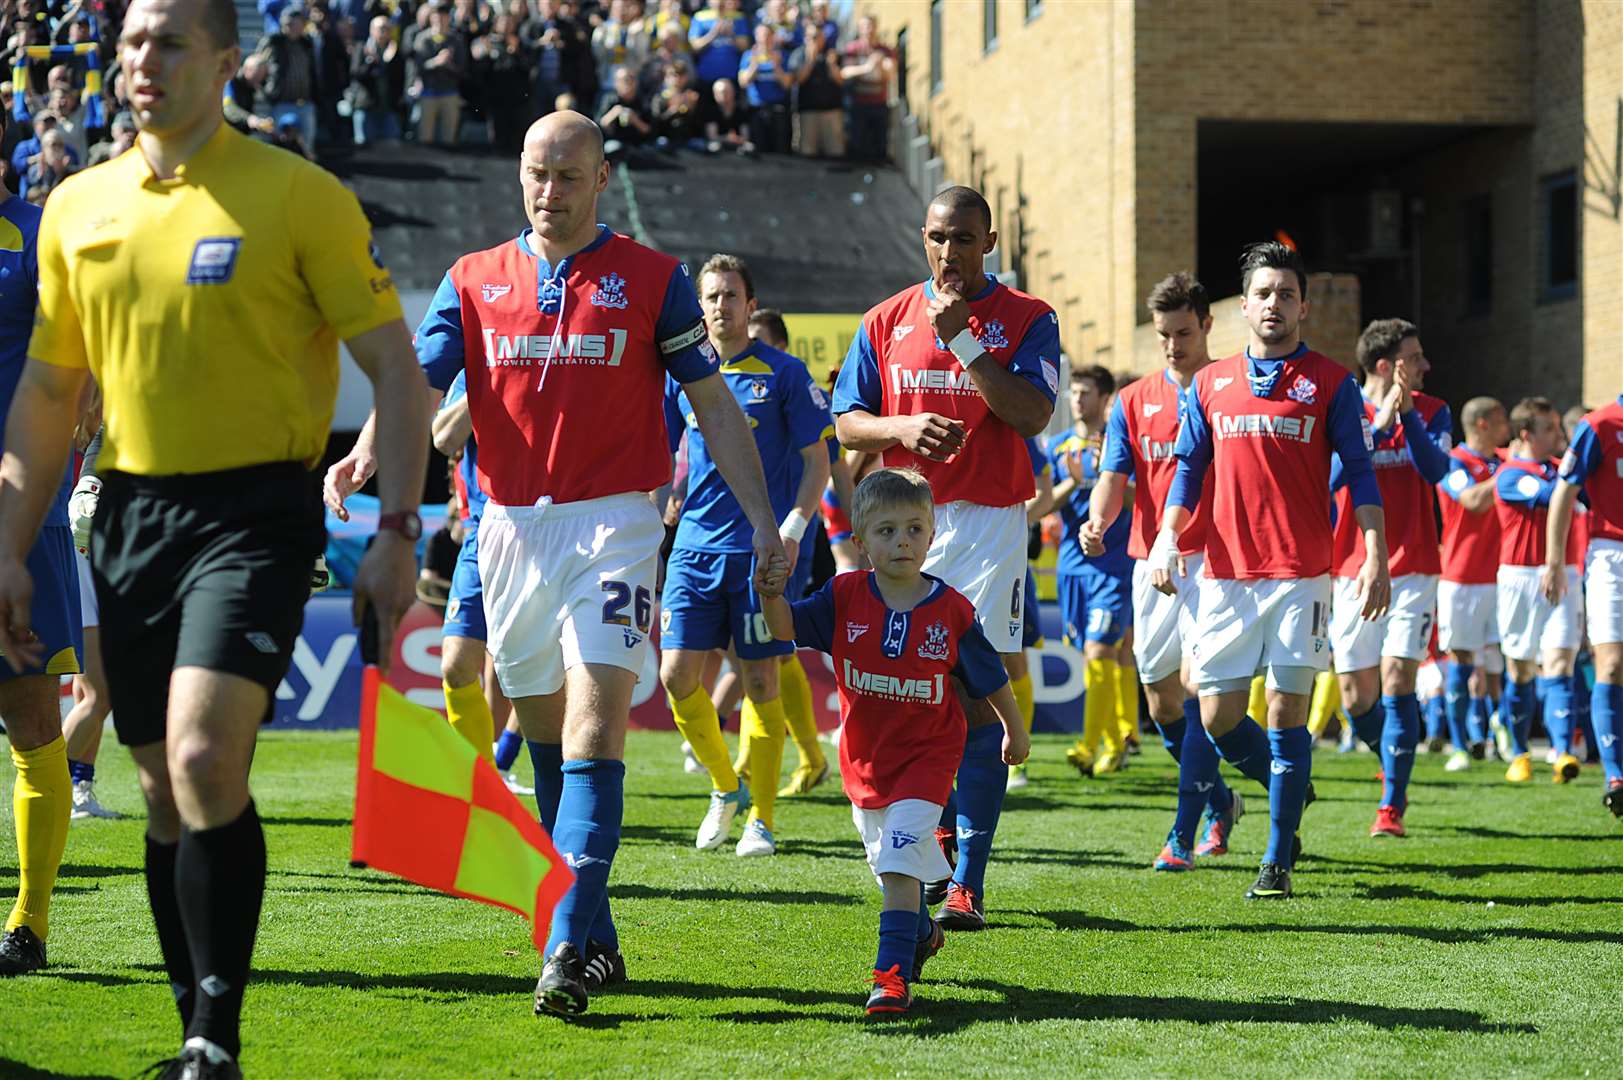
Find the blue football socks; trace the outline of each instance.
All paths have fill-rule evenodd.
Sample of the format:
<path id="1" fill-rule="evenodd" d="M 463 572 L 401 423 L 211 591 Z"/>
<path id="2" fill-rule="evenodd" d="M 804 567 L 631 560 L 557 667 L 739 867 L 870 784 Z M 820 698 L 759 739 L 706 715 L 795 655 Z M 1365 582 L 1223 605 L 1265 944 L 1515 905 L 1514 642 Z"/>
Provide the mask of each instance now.
<path id="1" fill-rule="evenodd" d="M 957 811 L 956 826 L 959 849 L 954 881 L 972 890 L 977 897 L 984 897 L 984 877 L 1007 786 L 1008 767 L 1002 761 L 1002 727 L 996 723 L 968 730 L 964 754 L 957 775 Z"/>
<path id="2" fill-rule="evenodd" d="M 563 762 L 561 745 L 528 741 L 526 745 L 531 758 L 534 775 L 535 794 L 541 826 L 550 836 L 554 834 L 563 782 L 562 768 Z"/>
<path id="3" fill-rule="evenodd" d="M 1448 665 L 1444 698 L 1449 738 L 1454 750 L 1468 750 L 1471 742 L 1480 741 L 1480 737 L 1473 737 L 1468 721 L 1468 716 L 1472 703 L 1469 691 L 1469 681 L 1475 669 L 1473 665 L 1456 661 Z"/>
<path id="4" fill-rule="evenodd" d="M 1210 738 L 1222 759 L 1232 765 L 1244 775 L 1267 788 L 1271 788 L 1270 764 L 1272 759 L 1269 737 L 1253 718 L 1245 715 L 1235 727 L 1223 735 Z"/>
<path id="5" fill-rule="evenodd" d="M 1502 722 L 1509 728 L 1514 756 L 1529 754 L 1529 742 L 1534 708 L 1536 703 L 1535 682 L 1518 683 L 1507 677 L 1504 688 Z"/>
<path id="6" fill-rule="evenodd" d="M 494 751 L 495 764 L 498 770 L 505 772 L 511 769 L 524 742 L 523 738 L 519 733 L 504 729 L 498 738 Z"/>
<path id="7" fill-rule="evenodd" d="M 1379 752 L 1385 719 L 1379 700 L 1363 713 L 1355 716 L 1349 712 L 1350 721 L 1356 738 L 1372 749 Z"/>
<path id="8" fill-rule="evenodd" d="M 613 947 L 617 944 L 597 936 L 613 923 L 607 920 L 607 883 L 620 838 L 623 811 L 625 766 L 622 762 L 610 760 L 567 761 L 562 767 L 563 783 L 553 838 L 555 846 L 575 872 L 575 881 L 555 908 L 546 953 L 549 957 L 564 940 L 572 942 L 584 959 L 589 936 Z"/>
<path id="9" fill-rule="evenodd" d="M 879 922 L 879 939 L 875 970 L 883 973 L 896 967 L 904 980 L 910 980 L 917 937 L 918 916 L 915 912 L 903 910 L 886 910 L 881 912 Z"/>
<path id="10" fill-rule="evenodd" d="M 1263 860 L 1290 870 L 1293 863 L 1294 838 L 1300 824 L 1311 770 L 1312 735 L 1304 726 L 1268 732 L 1267 737 L 1273 754 L 1270 789 L 1270 834 Z"/>
<path id="11" fill-rule="evenodd" d="M 1619 717 L 1623 715 L 1623 685 L 1595 682 L 1591 697 L 1591 714 L 1601 760 L 1608 783 L 1623 779 L 1623 733 L 1618 730 Z"/>
<path id="12" fill-rule="evenodd" d="M 1419 741 L 1420 723 L 1419 704 L 1416 696 L 1411 693 L 1397 696 L 1383 695 L 1381 701 L 1384 723 L 1380 745 L 1384 782 L 1381 805 L 1395 807 L 1401 814 L 1406 808 L 1407 787 L 1414 765 L 1415 751 Z"/>
<path id="13" fill-rule="evenodd" d="M 1570 674 L 1564 676 L 1538 677 L 1538 695 L 1543 704 L 1544 724 L 1552 744 L 1558 754 L 1570 754 L 1572 746 L 1574 680 Z"/>

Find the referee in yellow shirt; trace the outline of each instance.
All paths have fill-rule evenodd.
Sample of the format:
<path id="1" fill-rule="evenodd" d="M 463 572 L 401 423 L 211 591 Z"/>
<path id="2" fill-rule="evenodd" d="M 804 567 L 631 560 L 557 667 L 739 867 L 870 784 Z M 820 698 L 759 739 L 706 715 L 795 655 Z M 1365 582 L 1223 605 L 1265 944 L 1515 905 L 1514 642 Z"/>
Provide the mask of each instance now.
<path id="1" fill-rule="evenodd" d="M 222 123 L 221 90 L 240 62 L 233 0 L 134 0 L 117 47 L 140 130 L 135 149 L 68 180 L 49 199 L 39 231 L 40 304 L 25 370 L 8 418 L 0 484 L 0 653 L 34 660 L 28 625 L 32 584 L 24 560 L 62 474 L 87 368 L 105 395 L 105 436 L 98 465 L 103 485 L 90 547 L 107 676 L 118 736 L 132 751 L 149 808 L 145 875 L 161 947 L 185 1028 L 181 1054 L 164 1075 L 236 1078 L 240 1011 L 265 884 L 265 840 L 247 785 L 255 736 L 288 665 L 309 592 L 310 568 L 325 542 L 317 463 L 324 450 L 339 383 L 337 341 L 343 338 L 376 393 L 383 529 L 356 574 L 356 605 L 376 608 L 384 657 L 394 625 L 414 597 L 416 513 L 427 460 L 427 395 L 391 277 L 377 260 L 360 204 L 332 175 L 291 153 L 246 138 Z"/>

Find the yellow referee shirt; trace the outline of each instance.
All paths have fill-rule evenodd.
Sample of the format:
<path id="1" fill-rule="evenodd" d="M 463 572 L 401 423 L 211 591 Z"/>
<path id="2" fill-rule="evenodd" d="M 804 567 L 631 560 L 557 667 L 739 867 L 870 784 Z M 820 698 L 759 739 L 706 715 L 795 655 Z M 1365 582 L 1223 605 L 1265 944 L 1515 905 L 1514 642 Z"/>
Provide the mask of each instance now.
<path id="1" fill-rule="evenodd" d="M 156 179 L 139 147 L 68 179 L 49 199 L 39 230 L 39 307 L 28 356 L 61 367 L 89 367 L 103 392 L 106 427 L 98 468 L 142 475 L 212 472 L 271 462 L 298 461 L 313 466 L 324 453 L 339 384 L 338 343 L 403 316 L 393 279 L 377 260 L 370 229 L 357 200 L 333 175 L 293 153 L 251 139 L 223 124 L 173 180 Z"/>

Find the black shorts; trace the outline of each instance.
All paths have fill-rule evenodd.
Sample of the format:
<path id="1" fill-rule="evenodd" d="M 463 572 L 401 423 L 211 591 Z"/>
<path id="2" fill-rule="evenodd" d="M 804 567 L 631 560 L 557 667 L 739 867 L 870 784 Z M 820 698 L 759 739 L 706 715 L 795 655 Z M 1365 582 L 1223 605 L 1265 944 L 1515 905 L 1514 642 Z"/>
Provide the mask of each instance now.
<path id="1" fill-rule="evenodd" d="M 196 666 L 253 680 L 274 695 L 287 670 L 309 596 L 311 567 L 326 543 L 318 476 L 297 463 L 277 463 L 211 473 L 151 477 L 105 472 L 91 539 L 92 577 L 100 609 L 101 650 L 117 734 L 121 743 L 136 747 L 165 739 L 170 673 L 177 667 Z"/>

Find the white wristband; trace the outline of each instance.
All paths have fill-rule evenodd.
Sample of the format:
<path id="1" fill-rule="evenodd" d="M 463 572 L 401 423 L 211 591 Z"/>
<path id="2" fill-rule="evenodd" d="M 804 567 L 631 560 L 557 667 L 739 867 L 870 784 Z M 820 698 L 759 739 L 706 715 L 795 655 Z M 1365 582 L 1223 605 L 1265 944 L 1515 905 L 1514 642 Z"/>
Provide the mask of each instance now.
<path id="1" fill-rule="evenodd" d="M 985 352 L 979 341 L 969 329 L 965 328 L 956 335 L 948 344 L 948 348 L 958 361 L 961 367 L 966 369 Z"/>
<path id="2" fill-rule="evenodd" d="M 1163 569 L 1171 572 L 1175 569 L 1178 556 L 1178 534 L 1169 529 L 1164 529 L 1158 533 L 1146 560 L 1151 570 Z"/>
<path id="3" fill-rule="evenodd" d="M 780 528 L 780 534 L 792 541 L 799 542 L 803 537 L 810 523 L 807 517 L 803 515 L 797 507 L 791 510 L 784 519 Z"/>

